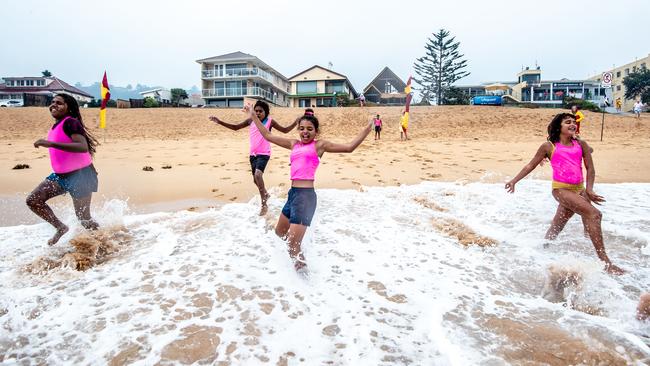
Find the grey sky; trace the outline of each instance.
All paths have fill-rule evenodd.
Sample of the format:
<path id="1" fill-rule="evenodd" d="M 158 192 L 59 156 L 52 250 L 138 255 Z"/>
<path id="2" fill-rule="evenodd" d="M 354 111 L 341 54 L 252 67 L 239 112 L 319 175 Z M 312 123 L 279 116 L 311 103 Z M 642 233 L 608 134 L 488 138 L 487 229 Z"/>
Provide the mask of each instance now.
<path id="1" fill-rule="evenodd" d="M 348 76 L 357 90 L 364 88 L 385 65 L 405 79 L 412 73 L 413 60 L 423 55 L 426 38 L 441 28 L 449 30 L 461 44 L 461 53 L 465 54 L 471 75 L 457 84 L 470 84 L 486 81 L 513 80 L 522 66 L 534 66 L 536 61 L 543 69 L 543 79 L 568 78 L 584 78 L 604 70 L 648 55 L 650 0 L 587 1 L 514 1 L 510 0 L 460 1 L 377 1 L 332 0 L 326 1 L 250 0 L 245 2 L 231 1 L 140 1 L 136 0 L 80 1 L 48 1 L 22 0 L 3 3 L 0 76 L 32 76 L 47 68 L 65 81 L 87 84 L 100 80 L 105 68 L 111 84 L 123 86 L 137 83 L 188 88 L 199 83 L 199 66 L 194 60 L 237 51 L 253 54 L 289 77 L 315 64 L 325 66 L 332 61 L 334 70 Z"/>

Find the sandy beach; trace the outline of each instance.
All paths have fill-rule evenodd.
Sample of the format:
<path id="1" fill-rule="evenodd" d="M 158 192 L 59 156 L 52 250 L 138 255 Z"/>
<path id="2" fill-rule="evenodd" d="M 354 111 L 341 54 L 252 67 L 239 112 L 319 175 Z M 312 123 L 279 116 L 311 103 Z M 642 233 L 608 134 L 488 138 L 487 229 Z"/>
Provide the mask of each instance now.
<path id="1" fill-rule="evenodd" d="M 411 141 L 399 142 L 398 124 L 400 107 L 318 109 L 316 113 L 322 124 L 321 138 L 344 142 L 351 138 L 378 112 L 384 122 L 381 141 L 375 141 L 371 134 L 353 154 L 326 154 L 317 175 L 317 188 L 357 188 L 361 186 L 390 186 L 428 181 L 467 181 L 502 182 L 515 174 L 533 155 L 546 136 L 545 129 L 553 115 L 563 111 L 558 109 L 527 109 L 492 107 L 447 106 L 443 107 L 413 107 L 409 133 Z M 98 110 L 94 109 L 82 110 L 84 119 L 101 142 L 94 162 L 100 174 L 100 186 L 95 202 L 113 198 L 126 199 L 133 208 L 179 208 L 204 207 L 226 202 L 245 202 L 258 194 L 252 180 L 248 160 L 248 130 L 244 129 L 235 132 L 214 124 L 207 119 L 214 114 L 227 121 L 238 122 L 244 119 L 243 112 L 230 109 L 109 109 L 108 128 L 104 131 L 97 129 Z M 0 169 L 5 172 L 0 187 L 0 195 L 16 213 L 0 224 L 37 223 L 21 201 L 51 170 L 46 149 L 34 149 L 31 143 L 45 134 L 52 120 L 46 108 L 4 109 L 0 109 Z M 650 116 L 645 116 L 639 121 L 630 116 L 606 115 L 604 141 L 600 141 L 601 114 L 586 112 L 586 121 L 582 127 L 582 136 L 593 147 L 598 183 L 650 182 L 650 161 L 642 157 L 650 155 Z M 264 176 L 267 187 L 285 191 L 289 185 L 288 151 L 275 146 Z M 302 109 L 272 108 L 270 115 L 285 126 L 301 113 Z M 550 178 L 550 167 L 546 166 L 533 171 L 532 177 L 543 179 Z M 31 169 L 11 170 L 17 164 L 28 164 Z M 153 171 L 142 171 L 144 166 L 152 166 Z"/>

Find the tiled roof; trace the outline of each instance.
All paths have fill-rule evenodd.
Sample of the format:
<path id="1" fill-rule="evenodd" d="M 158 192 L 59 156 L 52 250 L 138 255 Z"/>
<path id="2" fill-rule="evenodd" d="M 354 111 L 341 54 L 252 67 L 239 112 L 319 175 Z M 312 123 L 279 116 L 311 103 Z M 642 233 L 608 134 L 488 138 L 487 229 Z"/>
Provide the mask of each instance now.
<path id="1" fill-rule="evenodd" d="M 32 93 L 36 94 L 49 93 L 60 91 L 69 92 L 81 95 L 86 97 L 93 98 L 93 96 L 55 77 L 50 77 L 52 80 L 52 82 L 46 86 L 40 87 L 8 87 L 4 84 L 0 84 L 0 92 L 9 93 Z"/>

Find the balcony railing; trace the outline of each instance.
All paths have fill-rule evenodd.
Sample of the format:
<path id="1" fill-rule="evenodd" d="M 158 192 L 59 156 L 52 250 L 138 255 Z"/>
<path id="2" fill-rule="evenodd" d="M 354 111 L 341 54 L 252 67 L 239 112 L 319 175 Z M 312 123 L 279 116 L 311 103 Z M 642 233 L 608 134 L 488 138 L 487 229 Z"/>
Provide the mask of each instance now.
<path id="1" fill-rule="evenodd" d="M 206 70 L 202 70 L 202 78 L 225 78 L 248 77 L 259 77 L 270 82 L 275 85 L 285 88 L 287 83 L 283 82 L 283 80 L 266 71 L 256 67 L 250 68 L 244 68 L 213 70 L 215 69 Z"/>
<path id="2" fill-rule="evenodd" d="M 288 101 L 279 95 L 259 87 L 248 87 L 246 88 L 227 88 L 205 89 L 202 90 L 202 95 L 204 98 L 221 97 L 261 97 L 279 105 L 288 105 Z"/>

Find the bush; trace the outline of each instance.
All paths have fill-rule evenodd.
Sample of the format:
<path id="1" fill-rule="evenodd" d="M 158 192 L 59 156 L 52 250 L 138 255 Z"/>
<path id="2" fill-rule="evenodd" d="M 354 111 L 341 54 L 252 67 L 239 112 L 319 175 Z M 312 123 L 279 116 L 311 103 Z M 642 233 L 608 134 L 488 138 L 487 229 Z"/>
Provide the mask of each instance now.
<path id="1" fill-rule="evenodd" d="M 143 103 L 143 107 L 146 108 L 152 108 L 159 107 L 159 103 L 154 99 L 151 97 L 145 97 Z"/>
<path id="2" fill-rule="evenodd" d="M 595 104 L 589 101 L 577 98 L 569 97 L 565 97 L 562 104 L 563 108 L 567 108 L 568 110 L 571 106 L 576 105 L 582 110 L 587 110 L 595 112 L 601 112 L 601 109 Z"/>

